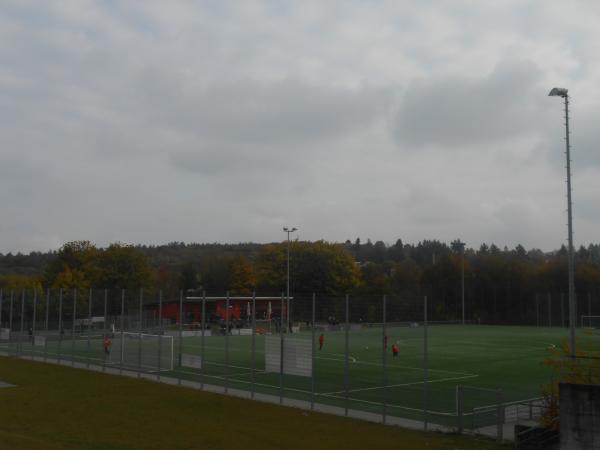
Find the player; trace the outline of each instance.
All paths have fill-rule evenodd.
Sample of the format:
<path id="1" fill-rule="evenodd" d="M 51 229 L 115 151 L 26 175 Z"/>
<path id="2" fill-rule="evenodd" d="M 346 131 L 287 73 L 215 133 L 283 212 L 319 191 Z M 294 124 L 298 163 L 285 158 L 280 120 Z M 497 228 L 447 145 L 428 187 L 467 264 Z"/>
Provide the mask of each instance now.
<path id="1" fill-rule="evenodd" d="M 325 338 L 323 333 L 321 333 L 319 337 L 319 350 L 322 350 L 324 343 Z"/>
<path id="2" fill-rule="evenodd" d="M 384 347 L 387 351 L 388 345 L 388 337 L 386 334 L 384 337 Z"/>
<path id="3" fill-rule="evenodd" d="M 105 335 L 103 342 L 103 346 L 105 354 L 106 359 L 109 359 L 110 357 L 110 351 L 112 344 L 112 342 L 108 335 Z"/>
<path id="4" fill-rule="evenodd" d="M 394 343 L 392 346 L 392 353 L 394 358 L 398 357 L 399 351 L 399 347 L 397 343 Z"/>

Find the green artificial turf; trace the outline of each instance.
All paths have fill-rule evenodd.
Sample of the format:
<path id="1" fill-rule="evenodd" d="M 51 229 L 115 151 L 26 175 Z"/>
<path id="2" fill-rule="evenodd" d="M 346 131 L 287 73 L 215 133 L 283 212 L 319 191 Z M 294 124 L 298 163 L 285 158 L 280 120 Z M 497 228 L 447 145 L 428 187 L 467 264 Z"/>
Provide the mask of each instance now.
<path id="1" fill-rule="evenodd" d="M 14 358 L 0 357 L 0 379 L 17 386 L 0 389 L 0 449 L 21 450 L 45 449 L 119 450 L 136 449 L 187 449 L 226 450 L 239 448 L 270 450 L 364 449 L 433 450 L 488 450 L 504 448 L 488 440 L 406 430 L 339 417 L 224 396 L 180 387 Z"/>

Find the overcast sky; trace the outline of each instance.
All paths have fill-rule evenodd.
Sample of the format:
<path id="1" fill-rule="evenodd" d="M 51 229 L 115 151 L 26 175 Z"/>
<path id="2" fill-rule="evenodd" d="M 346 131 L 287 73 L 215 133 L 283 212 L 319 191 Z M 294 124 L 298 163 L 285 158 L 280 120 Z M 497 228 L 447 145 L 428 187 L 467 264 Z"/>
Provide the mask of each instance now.
<path id="1" fill-rule="evenodd" d="M 270 242 L 284 239 L 283 226 L 299 227 L 298 239 L 341 241 L 350 239 L 416 242 L 425 239 L 463 239 L 471 248 L 485 243 L 551 250 L 566 242 L 566 201 L 563 102 L 546 96 L 553 86 L 567 87 L 571 96 L 574 219 L 575 245 L 600 242 L 600 2 L 547 0 L 377 1 L 165 1 L 3 0 L 0 4 L 0 252 L 56 249 L 69 240 L 88 239 L 101 246 L 115 241 L 150 244 L 172 242 Z"/>

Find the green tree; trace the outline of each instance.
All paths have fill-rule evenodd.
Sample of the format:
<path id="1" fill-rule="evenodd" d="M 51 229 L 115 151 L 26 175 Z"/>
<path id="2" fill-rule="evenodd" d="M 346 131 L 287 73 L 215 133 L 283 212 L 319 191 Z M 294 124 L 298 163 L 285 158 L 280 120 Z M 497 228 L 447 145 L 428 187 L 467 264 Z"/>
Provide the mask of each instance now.
<path id="1" fill-rule="evenodd" d="M 140 251 L 133 246 L 119 243 L 113 243 L 103 250 L 99 252 L 97 260 L 98 271 L 94 281 L 96 287 L 121 289 L 151 289 L 154 278 L 154 271 L 150 264 L 149 259 Z"/>
<path id="2" fill-rule="evenodd" d="M 46 281 L 49 286 L 55 288 L 72 289 L 70 288 L 86 289 L 92 286 L 94 281 L 98 274 L 97 262 L 99 251 L 93 244 L 88 241 L 72 241 L 63 245 L 59 251 L 56 259 L 49 263 L 46 269 L 45 276 Z"/>
<path id="3" fill-rule="evenodd" d="M 231 270 L 231 292 L 234 294 L 245 295 L 249 295 L 256 289 L 257 281 L 253 265 L 249 259 L 240 255 L 233 259 Z"/>
<path id="4" fill-rule="evenodd" d="M 330 243 L 324 241 L 310 242 L 300 242 L 296 241 L 291 244 L 290 253 L 290 277 L 291 287 L 294 292 L 317 292 L 327 294 L 340 294 L 351 291 L 359 285 L 360 279 L 360 272 L 351 254 L 343 245 Z M 285 290 L 287 277 L 287 242 L 286 243 L 266 245 L 258 256 L 257 267 L 259 284 L 261 288 L 276 292 Z"/>
<path id="5" fill-rule="evenodd" d="M 28 290 L 35 289 L 41 292 L 42 290 L 42 278 L 39 276 L 11 275 L 6 275 L 4 276 L 0 276 L 0 287 L 5 291 L 18 291 L 24 289 Z"/>

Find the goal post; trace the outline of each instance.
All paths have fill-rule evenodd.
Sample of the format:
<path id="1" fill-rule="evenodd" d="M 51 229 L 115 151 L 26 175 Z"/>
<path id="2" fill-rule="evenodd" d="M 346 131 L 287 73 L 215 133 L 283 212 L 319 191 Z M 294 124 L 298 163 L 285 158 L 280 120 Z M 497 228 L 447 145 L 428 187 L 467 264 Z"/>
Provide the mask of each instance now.
<path id="1" fill-rule="evenodd" d="M 136 369 L 140 368 L 143 370 L 152 372 L 159 371 L 168 371 L 173 370 L 174 350 L 174 341 L 173 336 L 130 332 L 123 332 L 116 335 L 113 341 L 113 347 L 112 352 L 115 356 L 118 355 L 118 361 L 114 357 L 112 362 L 121 364 L 127 368 Z"/>
<path id="2" fill-rule="evenodd" d="M 581 327 L 584 328 L 600 328 L 600 315 L 582 315 L 580 319 L 581 321 Z"/>

